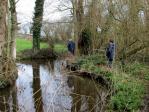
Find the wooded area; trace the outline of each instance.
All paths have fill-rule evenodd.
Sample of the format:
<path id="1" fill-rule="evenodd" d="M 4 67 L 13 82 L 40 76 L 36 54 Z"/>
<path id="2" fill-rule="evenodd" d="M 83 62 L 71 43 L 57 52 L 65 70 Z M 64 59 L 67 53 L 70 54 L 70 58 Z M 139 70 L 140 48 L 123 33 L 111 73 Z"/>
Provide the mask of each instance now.
<path id="1" fill-rule="evenodd" d="M 134 56 L 140 57 L 140 54 L 144 53 L 143 57 L 147 57 L 149 55 L 147 54 L 148 48 L 148 16 L 148 0 L 142 0 L 144 1 L 138 0 L 139 1 L 129 0 L 119 0 L 121 1 L 113 0 L 81 0 L 58 0 L 62 3 L 61 4 L 58 9 L 61 11 L 66 11 L 66 10 L 70 11 L 70 16 L 67 17 L 69 22 L 73 26 L 72 29 L 76 43 L 78 46 L 78 48 L 82 49 L 84 48 L 80 45 L 83 38 L 81 33 L 85 31 L 89 36 L 88 41 L 90 41 L 90 46 L 85 43 L 90 49 L 90 53 L 94 51 L 96 49 L 102 49 L 106 46 L 107 42 L 110 38 L 114 39 L 118 47 L 117 48 L 117 55 L 118 59 L 125 59 Z M 87 42 L 87 39 L 83 40 Z M 67 37 L 70 38 L 72 37 Z"/>
<path id="2" fill-rule="evenodd" d="M 39 86 L 32 91 L 38 94 L 38 88 L 40 91 L 39 97 L 43 94 L 40 88 L 41 78 L 40 70 L 47 67 L 49 71 L 51 70 L 52 74 L 57 73 L 54 67 L 59 67 L 60 71 L 64 67 L 65 69 L 74 70 L 77 74 L 87 74 L 93 81 L 102 83 L 103 79 L 106 84 L 107 93 L 101 96 L 102 107 L 98 110 L 111 112 L 118 111 L 133 111 L 144 112 L 143 109 L 147 112 L 149 108 L 148 103 L 149 102 L 144 99 L 149 98 L 148 88 L 149 78 L 148 64 L 149 58 L 149 0 L 57 0 L 57 7 L 56 11 L 64 13 L 60 20 L 50 21 L 45 16 L 45 10 L 52 10 L 46 6 L 49 1 L 49 6 L 55 1 L 41 0 L 35 0 L 35 5 L 32 20 L 28 26 L 29 32 L 18 23 L 17 9 L 16 5 L 20 0 L 0 0 L 0 88 L 4 88 L 8 85 L 14 85 L 15 81 L 17 78 L 17 71 L 22 74 L 25 70 L 20 72 L 18 64 L 22 60 L 32 60 L 37 63 L 31 64 L 33 74 L 33 86 Z M 52 66 L 48 64 L 51 62 L 51 57 L 54 59 L 59 58 L 66 61 L 66 67 L 64 61 L 57 65 L 54 65 L 52 60 Z M 108 56 L 107 51 L 111 45 L 114 48 L 111 64 Z M 75 52 L 69 52 L 69 41 L 74 41 L 74 46 Z M 40 59 L 47 59 L 43 61 L 46 67 L 41 67 Z M 81 108 L 81 103 L 78 107 L 75 105 L 71 111 L 73 111 L 77 108 Z M 20 34 L 28 37 L 26 38 L 18 37 Z M 38 107 L 38 104 L 42 101 L 37 101 L 35 111 Z M 22 61 L 20 66 L 25 66 Z M 74 86 L 79 87 L 79 83 Z M 79 92 L 78 88 L 74 90 Z M 38 76 L 37 80 L 34 75 Z M 24 34 L 20 31 L 24 30 Z M 20 47 L 18 49 L 16 43 Z M 47 70 L 45 73 L 49 73 L 51 75 Z M 43 98 L 39 99 L 43 100 Z"/>

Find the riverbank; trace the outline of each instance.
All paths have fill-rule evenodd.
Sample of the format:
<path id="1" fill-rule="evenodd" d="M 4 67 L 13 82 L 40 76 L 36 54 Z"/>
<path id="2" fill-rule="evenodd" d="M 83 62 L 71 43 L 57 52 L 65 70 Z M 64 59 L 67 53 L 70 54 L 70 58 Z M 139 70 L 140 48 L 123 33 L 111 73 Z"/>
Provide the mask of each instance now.
<path id="1" fill-rule="evenodd" d="M 147 66 L 138 62 L 126 62 L 128 63 L 124 66 L 120 66 L 122 65 L 118 62 L 115 62 L 113 68 L 111 69 L 106 66 L 106 59 L 104 55 L 100 55 L 96 54 L 95 55 L 85 56 L 75 58 L 73 62 L 71 62 L 73 66 L 67 68 L 71 68 L 73 70 L 77 70 L 77 74 L 79 73 L 82 77 L 85 73 L 85 76 L 89 76 L 92 79 L 103 83 L 103 85 L 108 85 L 109 91 L 108 95 L 106 96 L 108 100 L 108 105 L 106 106 L 107 112 L 110 111 L 119 111 L 117 112 L 126 111 L 136 111 L 134 112 L 145 110 L 144 108 L 148 108 L 145 106 L 149 103 L 148 102 L 147 100 L 143 100 L 149 98 L 148 89 L 145 89 L 149 86 L 146 86 L 148 82 L 149 78 L 149 71 Z M 28 43 L 21 42 L 23 43 L 21 44 L 17 42 L 17 51 L 19 55 L 18 55 L 17 59 L 40 59 L 45 58 L 47 59 L 65 55 L 67 51 L 67 50 L 66 46 L 62 44 L 58 44 L 54 45 L 54 53 L 49 50 L 45 44 L 38 53 L 34 54 L 33 55 L 33 51 L 31 49 L 31 41 Z M 28 44 L 30 47 L 24 45 Z M 23 41 L 25 40 L 20 40 Z"/>
<path id="2" fill-rule="evenodd" d="M 107 111 L 119 111 L 117 112 L 126 111 L 135 112 L 144 110 L 145 105 L 146 107 L 146 102 L 144 99 L 147 90 L 145 89 L 145 85 L 146 83 L 149 79 L 149 71 L 147 66 L 138 62 L 129 63 L 128 62 L 126 66 L 122 68 L 122 66 L 117 62 L 115 62 L 114 67 L 111 69 L 107 67 L 106 66 L 106 61 L 104 57 L 105 56 L 94 55 L 90 55 L 92 56 L 84 56 L 80 58 L 75 60 L 75 67 L 76 65 L 80 72 L 84 71 L 89 73 L 92 75 L 97 75 L 96 78 L 98 75 L 98 74 L 108 81 L 112 82 L 110 85 L 109 95 L 107 96 L 110 96 L 108 102 L 109 102 L 107 106 Z"/>
<path id="3" fill-rule="evenodd" d="M 103 86 L 103 88 L 106 87 L 108 88 L 108 92 L 107 90 L 105 97 L 104 95 L 104 104 L 106 104 L 104 109 L 106 109 L 106 112 L 116 112 L 114 111 L 121 112 L 125 111 L 134 112 L 145 112 L 149 111 L 147 106 L 148 102 L 147 100 L 149 97 L 145 87 L 149 87 L 148 86 L 144 84 L 147 84 L 149 79 L 149 74 L 148 67 L 145 65 L 138 62 L 131 63 L 127 63 L 127 65 L 122 69 L 119 63 L 115 62 L 114 66 L 111 70 L 107 67 L 106 66 L 106 61 L 104 57 L 99 55 L 92 55 L 90 56 L 85 56 L 78 58 L 74 58 L 74 60 L 70 63 L 73 63 L 72 70 L 76 69 L 77 70 L 74 75 L 85 76 L 83 77 L 89 76 L 90 80 L 91 78 L 94 83 L 94 81 L 98 82 L 103 85 L 109 85 L 107 86 Z M 50 70 L 53 65 L 54 65 L 53 62 L 49 61 L 44 61 L 44 63 L 46 63 L 50 64 Z M 58 65 L 60 66 L 64 63 L 59 62 Z M 33 67 L 33 70 L 36 71 L 35 67 Z M 67 76 L 71 76 L 71 74 L 66 73 L 69 75 Z M 61 67 L 57 67 L 60 68 L 62 68 Z M 71 80 L 70 83 L 72 83 Z M 87 90 L 90 91 L 90 89 Z M 146 110 L 147 110 L 147 111 L 143 111 Z"/>

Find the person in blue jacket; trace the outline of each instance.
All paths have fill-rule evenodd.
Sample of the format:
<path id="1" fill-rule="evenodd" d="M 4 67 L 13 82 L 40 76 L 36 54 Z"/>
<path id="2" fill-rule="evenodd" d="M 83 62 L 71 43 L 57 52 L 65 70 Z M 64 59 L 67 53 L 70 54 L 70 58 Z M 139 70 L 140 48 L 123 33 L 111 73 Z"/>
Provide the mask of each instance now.
<path id="1" fill-rule="evenodd" d="M 75 54 L 75 42 L 72 41 L 72 39 L 69 39 L 67 46 L 69 52 L 73 55 Z"/>
<path id="2" fill-rule="evenodd" d="M 113 60 L 115 56 L 115 44 L 113 40 L 111 39 L 110 39 L 109 43 L 106 49 L 106 54 L 108 61 L 108 65 L 111 69 L 113 61 Z"/>

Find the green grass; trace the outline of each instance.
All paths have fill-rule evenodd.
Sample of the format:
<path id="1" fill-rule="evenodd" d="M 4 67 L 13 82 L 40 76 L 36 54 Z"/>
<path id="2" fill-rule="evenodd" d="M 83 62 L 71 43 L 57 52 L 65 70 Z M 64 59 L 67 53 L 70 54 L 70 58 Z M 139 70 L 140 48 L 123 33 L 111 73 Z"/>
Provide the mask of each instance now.
<path id="1" fill-rule="evenodd" d="M 67 52 L 67 47 L 63 44 L 55 44 L 54 47 L 54 51 L 58 53 L 62 53 Z"/>
<path id="2" fill-rule="evenodd" d="M 16 42 L 17 53 L 19 53 L 27 49 L 32 49 L 32 40 L 28 40 L 23 38 L 18 38 L 17 37 Z M 66 46 L 62 44 L 55 44 L 54 47 L 55 52 L 62 53 L 62 52 L 66 52 L 67 50 Z M 41 49 L 44 48 L 48 48 L 48 44 L 46 43 L 41 42 L 40 45 Z"/>
<path id="3" fill-rule="evenodd" d="M 144 93 L 145 89 L 144 89 L 145 87 L 143 83 L 143 80 L 140 79 L 135 77 L 131 74 L 126 73 L 122 72 L 119 70 L 115 70 L 111 72 L 113 73 L 112 74 L 111 79 L 113 83 L 114 91 L 114 95 L 111 97 L 110 102 L 110 108 L 114 109 L 112 110 L 120 111 L 124 111 L 137 112 L 139 109 L 143 100 Z"/>
<path id="4" fill-rule="evenodd" d="M 17 38 L 16 41 L 16 43 L 17 53 L 21 52 L 27 49 L 32 49 L 32 41 L 30 40 L 25 39 L 21 38 Z M 41 48 L 47 48 L 48 46 L 48 44 L 44 43 L 40 43 Z"/>
<path id="5" fill-rule="evenodd" d="M 32 42 L 24 39 L 18 38 L 16 39 L 16 43 L 17 53 L 18 53 L 26 49 L 31 49 L 32 47 Z"/>

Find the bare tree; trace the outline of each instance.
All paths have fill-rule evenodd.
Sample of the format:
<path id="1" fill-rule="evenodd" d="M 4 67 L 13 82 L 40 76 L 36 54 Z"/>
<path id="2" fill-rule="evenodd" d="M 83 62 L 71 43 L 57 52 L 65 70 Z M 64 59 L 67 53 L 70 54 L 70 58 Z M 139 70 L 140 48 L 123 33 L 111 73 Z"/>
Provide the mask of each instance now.
<path id="1" fill-rule="evenodd" d="M 49 47 L 52 52 L 54 48 L 54 40 L 53 42 L 54 34 L 54 24 L 50 24 L 49 22 L 45 21 L 43 23 L 42 30 L 44 34 L 44 35 L 48 41 Z"/>
<path id="2" fill-rule="evenodd" d="M 11 37 L 10 50 L 10 54 L 15 60 L 16 56 L 16 38 L 17 24 L 17 17 L 16 8 L 16 4 L 15 0 L 9 0 L 10 4 L 11 19 Z"/>
<path id="3" fill-rule="evenodd" d="M 15 75 L 16 77 L 16 72 L 15 63 L 11 56 L 10 57 L 10 52 L 11 48 L 10 50 L 11 36 L 9 34 L 10 28 L 9 30 L 9 25 L 11 24 L 8 18 L 9 18 L 8 2 L 10 1 L 7 0 L 0 0 L 0 66 L 1 64 L 0 69 L 0 80 L 4 81 L 0 84 L 0 87 L 4 87 L 8 85 L 8 84 L 12 84 L 12 81 L 16 78 Z"/>

